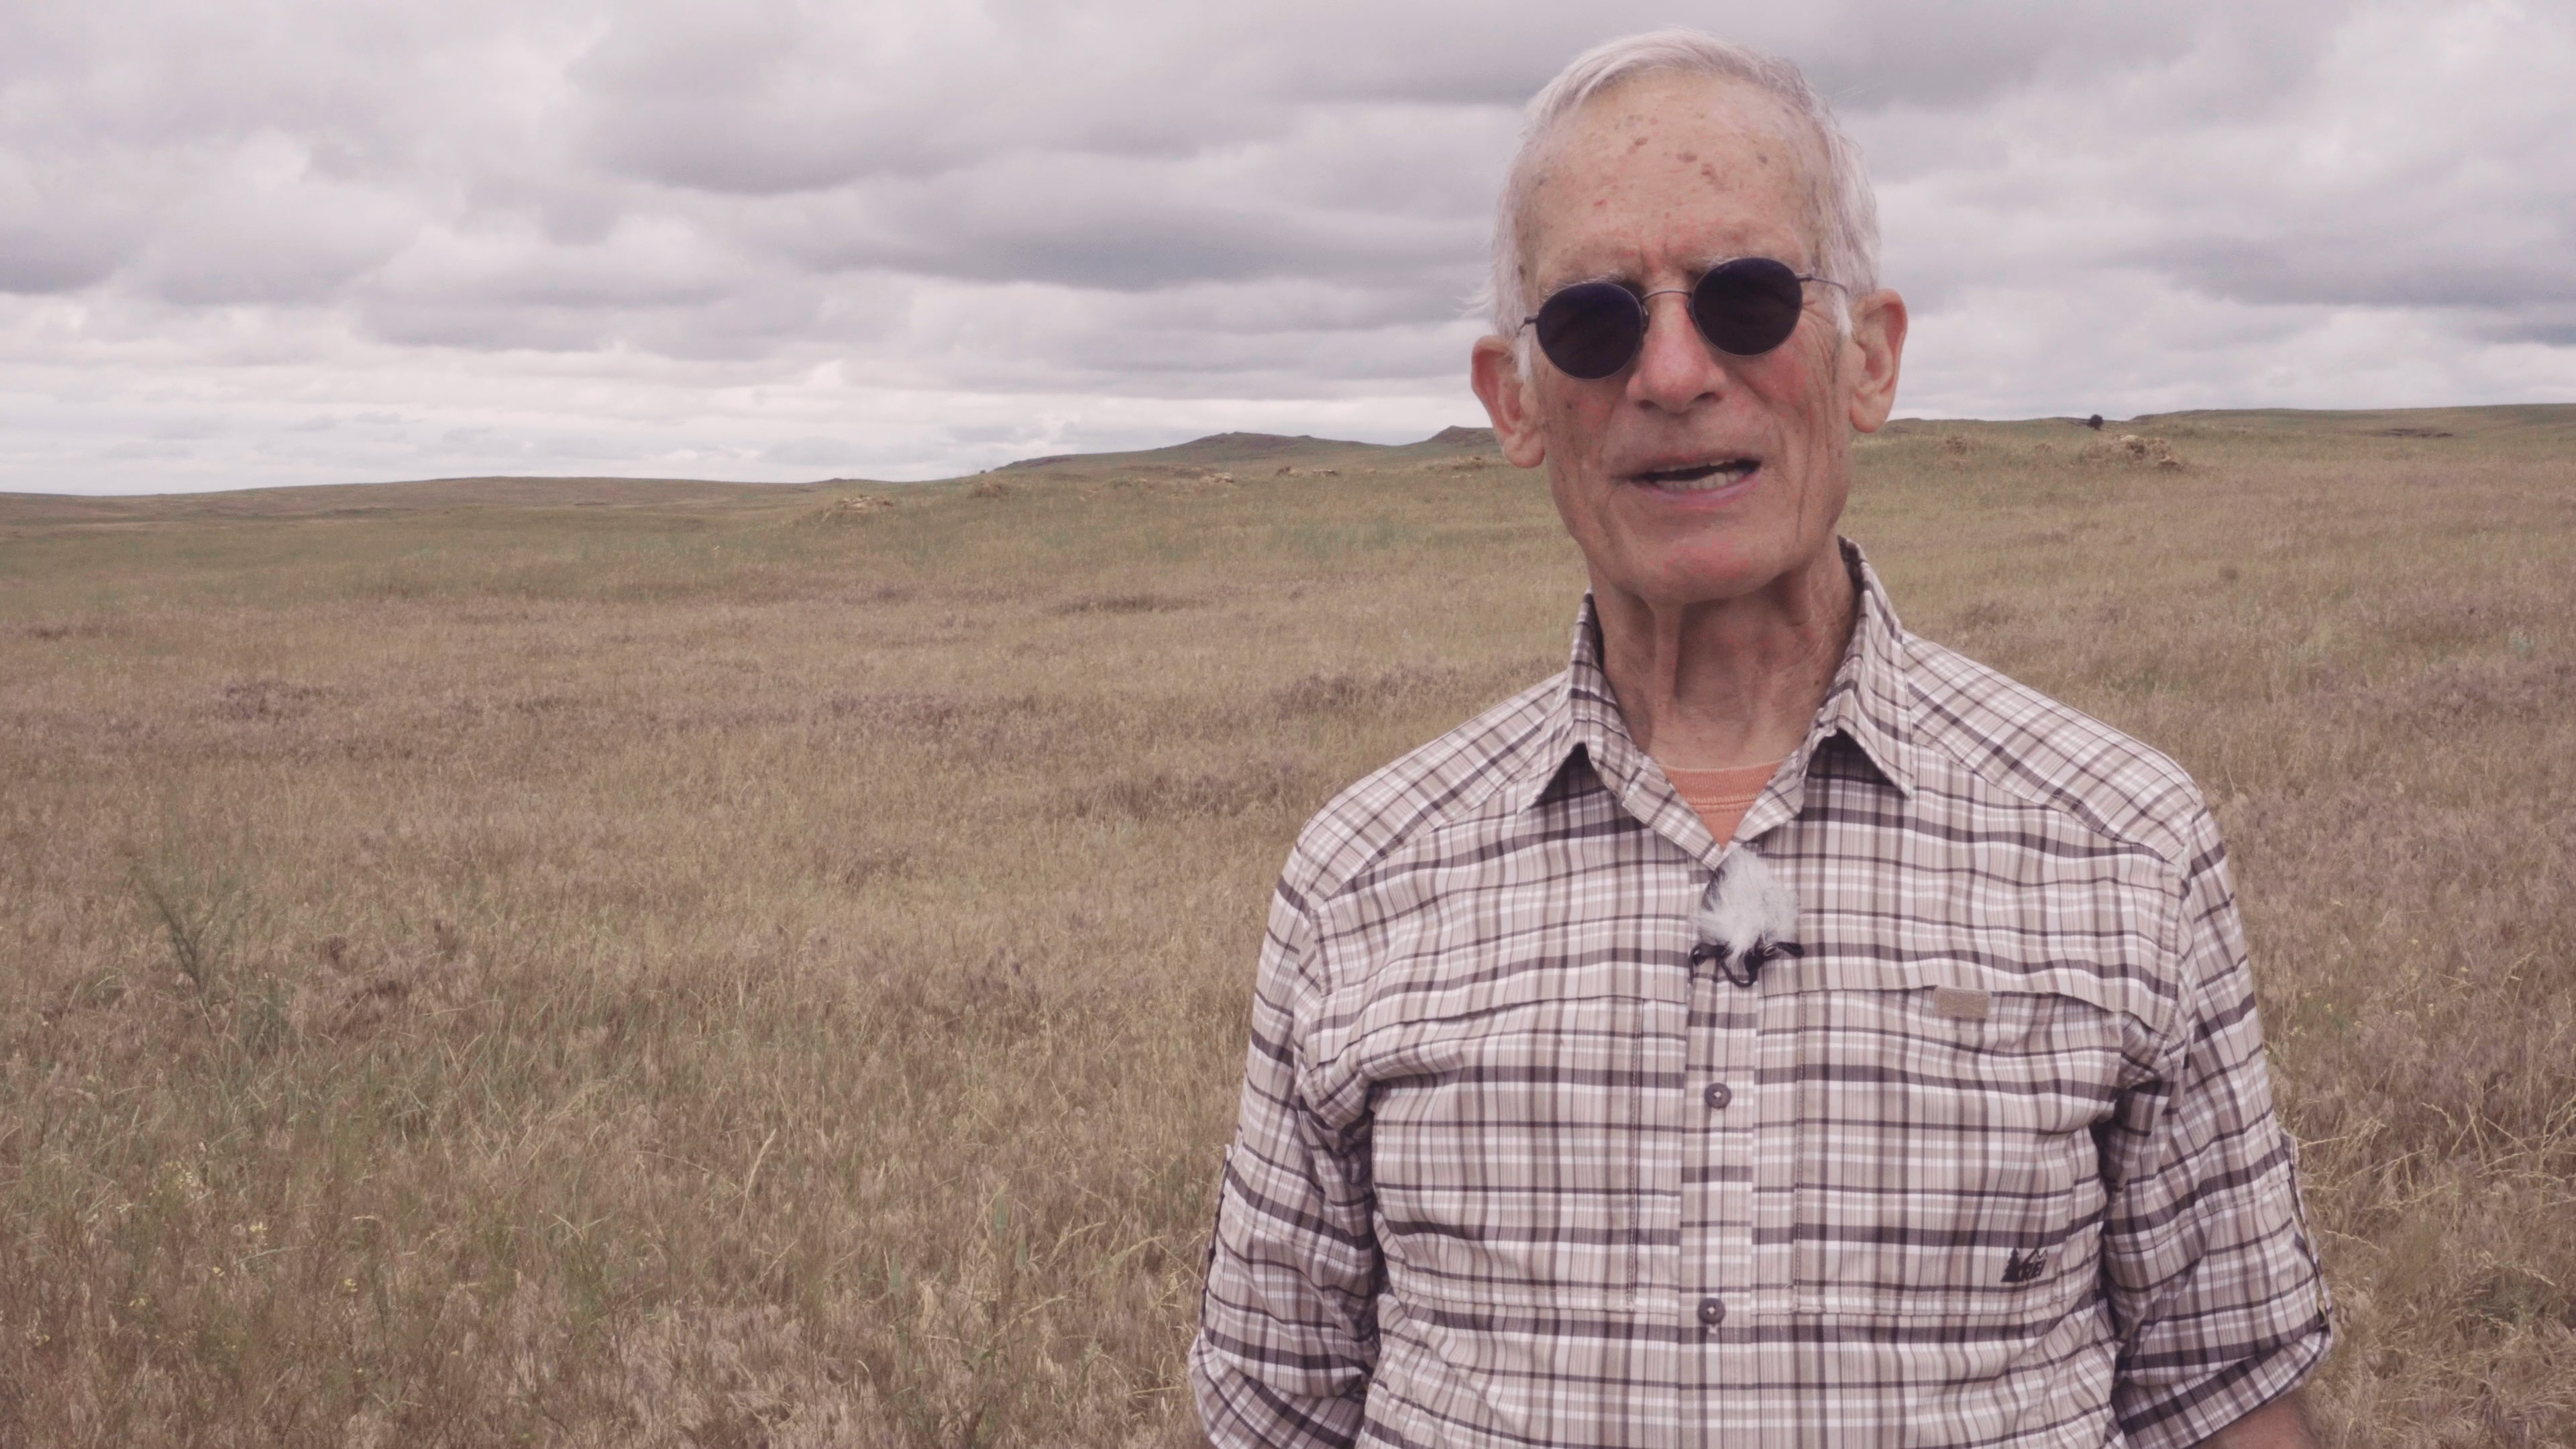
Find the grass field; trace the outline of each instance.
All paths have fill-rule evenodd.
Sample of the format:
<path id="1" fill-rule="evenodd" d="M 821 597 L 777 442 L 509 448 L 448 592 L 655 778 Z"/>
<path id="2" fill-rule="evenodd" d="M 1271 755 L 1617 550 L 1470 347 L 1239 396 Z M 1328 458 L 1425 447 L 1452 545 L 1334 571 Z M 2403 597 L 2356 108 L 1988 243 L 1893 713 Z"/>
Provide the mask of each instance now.
<path id="1" fill-rule="evenodd" d="M 1473 439 L 1391 453 L 1313 445 L 1058 463 L 906 489 L 443 485 L 138 501 L 0 499 L 0 1445 L 1183 1445 L 1196 1440 L 1181 1378 L 1219 1147 L 1230 1130 L 1262 904 L 1296 826 L 1340 784 L 1561 664 L 1581 576 L 1535 478 L 1478 460 Z M 2396 414 L 2203 414 L 2145 421 L 2177 467 L 2065 424 L 1908 424 L 1863 445 L 1851 518 L 1909 623 L 2144 737 L 2196 772 L 2231 838 L 2276 1066 L 2345 1335 L 2315 1395 L 2331 1443 L 2403 1446 L 2576 1442 L 2576 408 Z"/>

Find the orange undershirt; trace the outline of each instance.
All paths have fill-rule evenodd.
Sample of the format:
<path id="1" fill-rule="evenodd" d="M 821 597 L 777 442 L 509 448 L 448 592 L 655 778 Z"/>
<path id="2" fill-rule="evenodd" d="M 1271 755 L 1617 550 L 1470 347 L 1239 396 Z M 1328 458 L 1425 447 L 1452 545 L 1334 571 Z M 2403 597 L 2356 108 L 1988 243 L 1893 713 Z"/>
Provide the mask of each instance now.
<path id="1" fill-rule="evenodd" d="M 1683 800 L 1701 817 L 1714 839 L 1722 844 L 1731 841 L 1745 813 L 1763 792 L 1779 769 L 1780 761 L 1765 764 L 1723 769 L 1692 770 L 1663 766 L 1663 771 Z"/>

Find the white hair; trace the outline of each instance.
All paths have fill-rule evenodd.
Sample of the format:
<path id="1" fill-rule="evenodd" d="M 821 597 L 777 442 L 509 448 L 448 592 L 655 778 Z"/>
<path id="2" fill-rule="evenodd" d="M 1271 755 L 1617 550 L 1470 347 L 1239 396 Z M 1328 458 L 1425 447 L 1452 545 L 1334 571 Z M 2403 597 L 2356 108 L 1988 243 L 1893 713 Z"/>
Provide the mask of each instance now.
<path id="1" fill-rule="evenodd" d="M 1696 31 L 1673 29 L 1613 39 L 1578 56 L 1531 100 L 1496 214 L 1489 281 L 1478 303 L 1488 306 L 1494 334 L 1514 339 L 1525 374 L 1529 364 L 1529 341 L 1519 333 L 1532 305 L 1524 287 L 1521 220 L 1545 145 L 1559 128 L 1592 99 L 1631 79 L 1651 73 L 1674 72 L 1745 83 L 1778 102 L 1813 133 L 1805 168 L 1812 269 L 1841 286 L 1825 289 L 1838 330 L 1849 331 L 1849 299 L 1877 289 L 1878 232 L 1875 200 L 1858 147 L 1836 122 L 1829 104 L 1792 62 Z"/>

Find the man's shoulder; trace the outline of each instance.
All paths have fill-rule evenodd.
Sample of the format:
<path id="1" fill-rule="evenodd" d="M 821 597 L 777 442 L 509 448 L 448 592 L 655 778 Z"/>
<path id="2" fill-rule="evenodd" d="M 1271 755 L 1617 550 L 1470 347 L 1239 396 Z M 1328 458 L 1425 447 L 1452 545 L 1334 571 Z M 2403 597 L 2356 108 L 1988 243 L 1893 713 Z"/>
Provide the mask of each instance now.
<path id="1" fill-rule="evenodd" d="M 1940 768 L 1957 771 L 2017 799 L 2067 815 L 2102 837 L 2147 849 L 2176 866 L 2189 866 L 2206 808 L 2198 785 L 2177 761 L 2119 729 L 1959 652 L 1908 633 L 1905 642 L 1919 745 Z"/>
<path id="2" fill-rule="evenodd" d="M 1339 792 L 1302 828 L 1282 883 L 1306 898 L 1333 894 L 1411 840 L 1453 824 L 1508 808 L 1512 785 L 1543 764 L 1537 757 L 1553 737 L 1566 674 L 1561 672 L 1490 707 L 1464 723 L 1374 771 Z"/>

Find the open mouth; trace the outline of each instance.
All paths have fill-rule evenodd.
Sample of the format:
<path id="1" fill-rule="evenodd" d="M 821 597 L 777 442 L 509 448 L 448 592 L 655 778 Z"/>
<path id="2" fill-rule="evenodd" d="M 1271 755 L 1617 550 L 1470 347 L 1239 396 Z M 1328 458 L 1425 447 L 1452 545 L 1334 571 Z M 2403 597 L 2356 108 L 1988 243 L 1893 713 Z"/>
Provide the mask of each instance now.
<path id="1" fill-rule="evenodd" d="M 1725 487 L 1751 476 L 1760 466 L 1758 459 L 1738 458 L 1665 469 L 1646 471 L 1633 475 L 1638 482 L 1657 488 L 1674 491 L 1707 491 Z"/>

